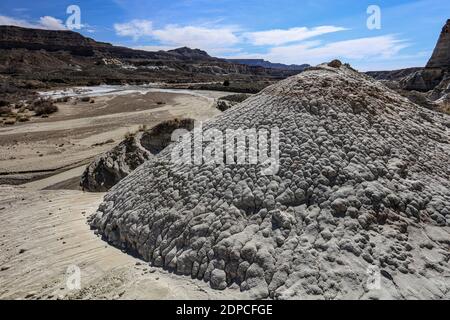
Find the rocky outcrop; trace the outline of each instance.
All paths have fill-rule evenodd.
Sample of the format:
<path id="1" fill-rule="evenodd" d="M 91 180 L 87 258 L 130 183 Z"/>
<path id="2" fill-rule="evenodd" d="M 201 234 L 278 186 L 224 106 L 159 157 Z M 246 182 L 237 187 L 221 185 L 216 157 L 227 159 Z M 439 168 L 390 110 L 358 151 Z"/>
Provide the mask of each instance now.
<path id="1" fill-rule="evenodd" d="M 400 82 L 403 89 L 425 92 L 432 90 L 439 85 L 444 78 L 448 77 L 450 70 L 450 18 L 443 28 L 432 56 L 424 69 L 407 76 Z"/>
<path id="2" fill-rule="evenodd" d="M 99 156 L 87 167 L 82 176 L 80 184 L 83 190 L 93 192 L 103 192 L 107 191 L 133 171 L 144 162 L 152 157 L 149 151 L 142 147 L 140 140 L 142 136 L 142 132 L 135 135 L 130 135 L 122 142 L 111 150 Z"/>
<path id="3" fill-rule="evenodd" d="M 446 71 L 442 69 L 436 68 L 430 69 L 426 68 L 411 74 L 407 76 L 400 81 L 400 85 L 403 89 L 408 90 L 413 90 L 421 92 L 427 92 L 434 89 L 438 85 L 439 85 L 445 75 Z"/>
<path id="4" fill-rule="evenodd" d="M 365 73 L 370 76 L 385 83 L 390 88 L 395 90 L 415 103 L 417 103 L 424 107 L 449 114 L 450 110 L 448 103 L 449 99 L 450 57 L 450 20 L 447 21 L 442 30 L 432 56 L 424 68 L 412 68 L 390 71 L 374 71 Z"/>
<path id="5" fill-rule="evenodd" d="M 151 52 L 112 45 L 108 43 L 99 42 L 75 32 L 67 31 L 33 29 L 10 26 L 0 26 L 0 73 L 8 74 L 27 79 L 40 80 L 44 82 L 81 85 L 87 85 L 103 83 L 114 84 L 119 84 L 123 82 L 136 83 L 161 82 L 206 82 L 215 80 L 219 82 L 223 81 L 224 77 L 236 79 L 248 78 L 264 80 L 275 78 L 285 78 L 296 73 L 290 70 L 283 70 L 244 65 L 209 56 L 205 51 L 183 47 L 176 50 Z M 105 64 L 104 60 L 117 61 L 113 64 Z"/>
<path id="6" fill-rule="evenodd" d="M 139 166 L 159 153 L 171 143 L 171 135 L 174 130 L 179 129 L 193 130 L 194 120 L 188 119 L 164 121 L 150 130 L 128 135 L 123 142 L 111 150 L 97 157 L 86 169 L 82 176 L 80 184 L 83 190 L 93 192 L 102 192 L 107 191 L 132 172 Z"/>
<path id="7" fill-rule="evenodd" d="M 438 42 L 430 59 L 426 67 L 427 68 L 434 68 L 445 69 L 450 70 L 450 19 L 448 19 L 441 32 Z"/>
<path id="8" fill-rule="evenodd" d="M 153 159 L 146 162 L 109 192 L 90 223 L 105 239 L 118 246 L 136 253 L 156 266 L 208 282 L 216 290 L 235 285 L 259 298 L 293 299 L 297 298 L 354 299 L 388 298 L 403 299 L 421 298 L 448 299 L 450 291 L 449 245 L 450 233 L 450 170 L 448 163 L 450 157 L 449 116 L 419 107 L 382 84 L 345 66 L 331 67 L 325 64 L 275 84 L 203 125 L 203 130 L 214 129 L 224 133 L 226 129 L 279 129 L 279 169 L 274 175 L 263 175 L 265 164 L 204 163 L 197 165 L 172 161 L 172 152 L 178 151 L 179 143 L 172 144 Z M 235 139 L 226 142 L 227 149 L 235 146 Z M 204 142 L 203 149 L 212 147 Z"/>

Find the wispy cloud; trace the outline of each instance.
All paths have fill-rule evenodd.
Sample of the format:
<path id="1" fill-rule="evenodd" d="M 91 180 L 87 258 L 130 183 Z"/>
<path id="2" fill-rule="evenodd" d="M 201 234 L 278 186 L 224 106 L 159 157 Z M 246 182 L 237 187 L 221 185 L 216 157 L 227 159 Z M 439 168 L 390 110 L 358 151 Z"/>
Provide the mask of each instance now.
<path id="1" fill-rule="evenodd" d="M 172 46 L 154 45 L 144 45 L 140 46 L 134 46 L 133 49 L 147 51 L 155 52 L 158 51 L 166 51 L 174 49 L 176 49 L 176 46 Z M 121 46 L 123 45 L 118 45 Z"/>
<path id="2" fill-rule="evenodd" d="M 173 48 L 183 46 L 187 46 L 207 50 L 212 54 L 237 52 L 237 49 L 233 49 L 232 46 L 240 42 L 239 37 L 235 34 L 236 29 L 232 27 L 221 27 L 191 26 L 167 25 L 159 29 L 154 29 L 152 21 L 146 20 L 134 20 L 124 23 L 115 23 L 114 27 L 117 35 L 131 38 L 136 41 L 142 38 L 152 39 L 161 43 L 156 48 L 162 47 L 166 48 L 169 47 Z M 150 48 L 155 46 L 141 46 L 141 48 Z"/>
<path id="3" fill-rule="evenodd" d="M 277 29 L 264 31 L 244 33 L 244 37 L 254 45 L 272 45 L 276 46 L 305 40 L 322 35 L 335 32 L 347 30 L 346 28 L 334 26 L 321 26 L 312 28 L 303 27 L 299 27 L 287 29 Z"/>
<path id="4" fill-rule="evenodd" d="M 168 25 L 162 29 L 156 30 L 153 33 L 154 37 L 163 43 L 175 45 L 186 45 L 198 48 L 210 49 L 225 46 L 231 46 L 237 44 L 240 40 L 234 33 L 233 29 L 226 27 L 220 27 L 210 28 L 191 26 L 186 26 Z"/>
<path id="5" fill-rule="evenodd" d="M 65 25 L 63 24 L 62 20 L 49 16 L 45 16 L 40 18 L 39 23 L 40 26 L 45 29 L 56 30 L 62 30 L 66 29 Z"/>
<path id="6" fill-rule="evenodd" d="M 66 28 L 62 21 L 62 20 L 49 16 L 45 16 L 40 18 L 38 22 L 30 22 L 26 20 L 0 15 L 0 25 L 7 25 L 23 27 L 28 28 L 42 29 L 55 30 L 65 30 Z"/>
<path id="7" fill-rule="evenodd" d="M 123 23 L 117 23 L 113 25 L 117 35 L 121 36 L 125 36 L 132 37 L 136 42 L 140 38 L 147 36 L 153 36 L 153 25 L 152 21 L 135 19 L 129 22 Z"/>
<path id="8" fill-rule="evenodd" d="M 314 65 L 337 58 L 344 60 L 349 59 L 354 61 L 374 58 L 379 59 L 388 59 L 393 57 L 409 45 L 406 41 L 397 38 L 397 36 L 393 34 L 375 37 L 358 38 L 350 40 L 340 41 L 323 44 L 319 41 L 313 41 L 305 43 L 293 45 L 272 47 L 266 53 L 260 54 L 246 54 L 239 56 L 239 58 L 253 58 L 260 57 L 275 62 L 294 63 L 308 63 Z"/>

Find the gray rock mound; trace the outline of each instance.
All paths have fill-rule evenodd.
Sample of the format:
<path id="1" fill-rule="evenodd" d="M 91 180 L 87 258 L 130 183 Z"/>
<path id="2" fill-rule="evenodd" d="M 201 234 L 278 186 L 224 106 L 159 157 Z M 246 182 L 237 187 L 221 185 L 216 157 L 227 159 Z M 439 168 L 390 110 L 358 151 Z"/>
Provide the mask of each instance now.
<path id="1" fill-rule="evenodd" d="M 237 285 L 243 290 L 250 290 L 254 297 L 284 299 L 307 298 L 343 299 L 396 298 L 449 298 L 450 286 L 449 250 L 450 242 L 450 161 L 449 116 L 419 107 L 380 83 L 345 66 L 333 67 L 321 65 L 271 86 L 232 109 L 207 122 L 202 129 L 215 128 L 222 131 L 228 128 L 280 128 L 280 169 L 276 175 L 262 176 L 260 165 L 192 165 L 171 163 L 171 152 L 177 144 L 173 144 L 125 178 L 107 194 L 97 213 L 91 217 L 91 225 L 108 241 L 122 248 L 135 252 L 154 265 L 209 282 L 213 288 L 220 289 Z"/>
<path id="2" fill-rule="evenodd" d="M 188 130 L 192 130 L 194 126 L 194 120 L 190 119 L 184 119 L 180 120 L 176 119 L 174 120 L 166 121 L 159 124 L 150 130 L 128 135 L 125 140 L 111 150 L 99 156 L 87 167 L 82 176 L 80 184 L 83 190 L 94 192 L 102 192 L 107 191 L 146 161 L 152 158 L 159 153 L 171 143 L 171 135 L 174 130 L 183 128 Z"/>

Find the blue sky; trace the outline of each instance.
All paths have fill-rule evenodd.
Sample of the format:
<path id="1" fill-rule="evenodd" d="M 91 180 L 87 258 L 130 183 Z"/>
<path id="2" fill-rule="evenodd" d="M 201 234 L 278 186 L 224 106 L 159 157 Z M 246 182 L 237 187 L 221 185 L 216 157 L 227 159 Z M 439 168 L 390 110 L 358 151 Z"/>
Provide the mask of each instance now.
<path id="1" fill-rule="evenodd" d="M 0 4 L 0 24 L 8 24 L 49 29 L 64 29 L 68 16 L 66 12 L 68 5 L 78 5 L 81 10 L 81 29 L 76 31 L 100 41 L 148 50 L 168 49 L 183 46 L 204 49 L 214 56 L 240 58 L 262 58 L 275 62 L 300 64 L 304 63 L 315 64 L 338 58 L 361 70 L 383 70 L 425 65 L 435 45 L 441 28 L 450 15 L 450 0 L 385 1 L 350 0 L 346 1 L 318 0 L 256 0 L 146 0 L 94 0 L 84 1 L 48 0 L 42 1 L 2 0 Z M 371 5 L 377 5 L 381 11 L 380 29 L 368 29 L 367 24 L 368 17 L 367 8 Z"/>

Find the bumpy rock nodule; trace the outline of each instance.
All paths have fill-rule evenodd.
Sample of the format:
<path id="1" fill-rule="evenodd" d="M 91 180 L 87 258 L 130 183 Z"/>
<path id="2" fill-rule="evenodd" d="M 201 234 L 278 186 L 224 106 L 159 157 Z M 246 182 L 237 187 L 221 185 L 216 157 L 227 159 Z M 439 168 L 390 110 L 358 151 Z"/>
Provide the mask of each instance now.
<path id="1" fill-rule="evenodd" d="M 280 128 L 280 171 L 274 176 L 262 176 L 259 166 L 206 165 L 196 166 L 171 163 L 171 146 L 140 167 L 111 190 L 96 214 L 92 216 L 91 224 L 110 242 L 136 252 L 154 265 L 209 282 L 213 288 L 220 289 L 236 284 L 243 290 L 250 290 L 257 298 L 405 298 L 420 297 L 436 298 L 449 297 L 450 150 L 448 116 L 418 107 L 381 84 L 346 67 L 336 68 L 320 65 L 272 86 L 205 124 L 203 129 L 214 128 Z M 380 269 L 381 287 L 374 291 L 367 285 L 368 270 Z"/>

